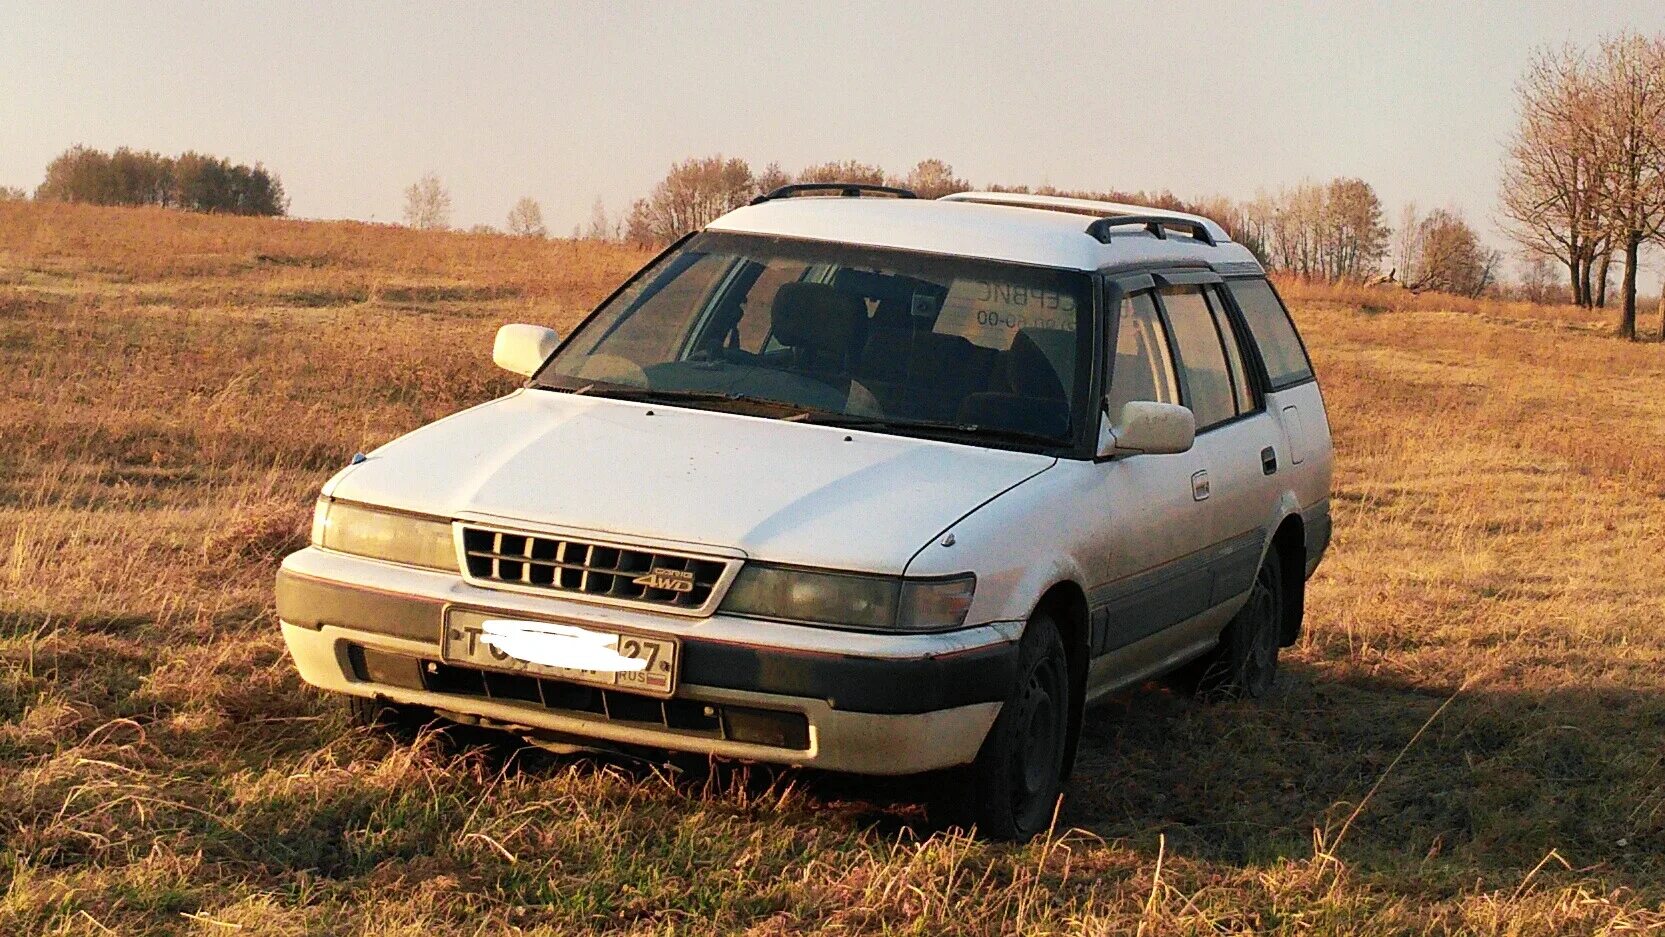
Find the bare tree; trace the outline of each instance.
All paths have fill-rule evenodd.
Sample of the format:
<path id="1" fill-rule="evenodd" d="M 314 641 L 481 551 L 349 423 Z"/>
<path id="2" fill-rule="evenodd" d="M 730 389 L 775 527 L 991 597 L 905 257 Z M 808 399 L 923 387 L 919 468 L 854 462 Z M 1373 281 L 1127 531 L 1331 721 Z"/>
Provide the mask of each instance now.
<path id="1" fill-rule="evenodd" d="M 1591 273 L 1590 279 L 1592 294 L 1591 305 L 1597 308 L 1606 308 L 1610 283 L 1610 270 L 1613 253 L 1611 235 L 1605 234 L 1595 243 L 1599 256 L 1590 267 Z"/>
<path id="2" fill-rule="evenodd" d="M 1557 302 L 1563 298 L 1556 286 L 1557 277 L 1553 261 L 1542 253 L 1525 251 L 1520 258 L 1519 294 L 1521 299 L 1531 303 L 1546 304 Z"/>
<path id="3" fill-rule="evenodd" d="M 428 230 L 442 230 L 450 227 L 451 199 L 437 175 L 430 172 L 405 190 L 404 218 L 407 225 L 413 228 Z"/>
<path id="4" fill-rule="evenodd" d="M 1242 203 L 1219 197 L 1186 204 L 1169 196 L 1170 208 L 1207 215 L 1221 222 L 1238 242 L 1248 247 L 1268 268 L 1309 278 L 1366 280 L 1374 277 L 1389 254 L 1392 230 L 1385 222 L 1382 204 L 1373 187 L 1361 179 L 1341 177 L 1322 184 L 1307 182 L 1271 193 L 1261 192 L 1252 200 Z M 1414 221 L 1400 228 L 1414 230 Z M 1135 196 L 1149 202 L 1150 196 Z"/>
<path id="5" fill-rule="evenodd" d="M 970 184 L 965 180 L 956 176 L 951 165 L 941 159 L 929 158 L 918 162 L 901 182 L 902 186 L 915 192 L 920 198 L 933 199 L 970 189 Z"/>
<path id="6" fill-rule="evenodd" d="M 1262 263 L 1269 268 L 1275 266 L 1273 258 L 1273 220 L 1276 212 L 1273 197 L 1261 190 L 1251 201 L 1236 202 L 1228 198 L 1219 198 L 1218 203 L 1203 213 L 1213 212 L 1231 232 L 1234 239 L 1248 247 Z"/>
<path id="7" fill-rule="evenodd" d="M 1315 231 L 1322 213 L 1322 190 L 1310 183 L 1303 183 L 1291 189 L 1281 189 L 1272 197 L 1268 245 L 1273 267 L 1303 277 L 1316 276 L 1317 256 Z"/>
<path id="8" fill-rule="evenodd" d="M 1322 215 L 1323 275 L 1332 279 L 1362 279 L 1375 273 L 1386 253 L 1390 231 L 1384 222 L 1381 202 L 1369 184 L 1358 178 L 1336 178 L 1325 188 Z"/>
<path id="9" fill-rule="evenodd" d="M 1649 242 L 1665 241 L 1665 37 L 1647 37 L 1625 32 L 1603 42 L 1594 63 L 1593 76 L 1596 104 L 1590 116 L 1601 171 L 1595 193 L 1598 211 L 1616 237 L 1625 262 L 1621 293 L 1621 315 L 1617 334 L 1626 339 L 1636 338 L 1637 273 L 1641 247 Z"/>
<path id="10" fill-rule="evenodd" d="M 613 240 L 615 228 L 609 217 L 604 201 L 601 197 L 597 196 L 593 203 L 588 224 L 583 233 L 584 239 L 599 241 Z"/>
<path id="11" fill-rule="evenodd" d="M 523 196 L 512 206 L 507 219 L 507 229 L 510 234 L 525 237 L 543 238 L 547 236 L 547 229 L 544 223 L 540 203 L 528 196 Z"/>
<path id="12" fill-rule="evenodd" d="M 1415 281 L 1415 266 L 1421 255 L 1422 217 L 1415 203 L 1411 202 L 1404 205 L 1401 210 L 1399 224 L 1395 233 L 1392 257 L 1393 271 L 1390 275 L 1403 285 Z"/>
<path id="13" fill-rule="evenodd" d="M 635 201 L 627 221 L 627 236 L 632 242 L 646 244 L 663 243 L 703 227 L 717 217 L 744 204 L 755 195 L 755 182 L 748 164 L 741 159 L 718 156 L 690 159 L 674 165 L 648 197 Z"/>
<path id="14" fill-rule="evenodd" d="M 1665 284 L 1661 284 L 1660 293 L 1657 299 L 1657 312 L 1660 319 L 1659 341 L 1665 342 Z"/>
<path id="15" fill-rule="evenodd" d="M 766 194 L 791 183 L 794 179 L 790 174 L 784 171 L 778 162 L 770 162 L 763 171 L 757 174 L 754 180 L 755 188 L 759 194 Z"/>
<path id="16" fill-rule="evenodd" d="M 1575 304 L 1589 306 L 1598 300 L 1591 277 L 1599 264 L 1605 282 L 1605 259 L 1610 253 L 1606 229 L 1596 203 L 1602 168 L 1593 118 L 1598 97 L 1588 56 L 1572 47 L 1538 51 L 1517 88 L 1520 116 L 1507 150 L 1500 185 L 1500 204 L 1505 230 L 1523 249 L 1544 255 L 1566 266 Z"/>
<path id="17" fill-rule="evenodd" d="M 1267 263 L 1266 243 L 1254 208 L 1261 199 L 1242 203 L 1220 194 L 1196 200 L 1192 206 L 1193 212 L 1217 221 L 1228 231 L 1234 241 L 1248 248 L 1263 264 Z"/>

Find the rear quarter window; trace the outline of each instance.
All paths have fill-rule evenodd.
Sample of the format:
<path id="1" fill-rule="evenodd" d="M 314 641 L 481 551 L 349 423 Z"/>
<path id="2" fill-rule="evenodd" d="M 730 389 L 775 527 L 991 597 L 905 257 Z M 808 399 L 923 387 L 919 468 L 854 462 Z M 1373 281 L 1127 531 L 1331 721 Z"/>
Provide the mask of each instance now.
<path id="1" fill-rule="evenodd" d="M 1227 280 L 1227 287 L 1240 310 L 1266 368 L 1271 388 L 1276 390 L 1312 379 L 1314 374 L 1309 360 L 1287 311 L 1269 284 L 1263 279 Z"/>

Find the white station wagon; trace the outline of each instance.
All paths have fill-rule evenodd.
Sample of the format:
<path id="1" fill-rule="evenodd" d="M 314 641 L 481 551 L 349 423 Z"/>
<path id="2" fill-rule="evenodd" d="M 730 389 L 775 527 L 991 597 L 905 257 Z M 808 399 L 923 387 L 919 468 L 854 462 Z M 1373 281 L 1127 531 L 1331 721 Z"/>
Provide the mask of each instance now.
<path id="1" fill-rule="evenodd" d="M 966 193 L 932 201 L 873 185 L 831 184 L 778 189 L 674 245 L 621 287 L 564 340 L 540 326 L 507 325 L 496 335 L 495 362 L 530 379 L 517 392 L 442 419 L 356 459 L 323 487 L 309 547 L 284 560 L 275 591 L 282 632 L 303 679 L 353 698 L 353 713 L 369 723 L 443 718 L 507 729 L 554 748 L 645 748 L 891 776 L 952 768 L 970 818 L 992 837 L 1029 837 L 1047 826 L 1070 768 L 1085 707 L 1104 695 L 1167 673 L 1208 696 L 1262 696 L 1302 622 L 1304 585 L 1329 543 L 1330 436 L 1322 398 L 1291 319 L 1252 253 L 1209 219 L 1127 205 L 1003 193 Z"/>

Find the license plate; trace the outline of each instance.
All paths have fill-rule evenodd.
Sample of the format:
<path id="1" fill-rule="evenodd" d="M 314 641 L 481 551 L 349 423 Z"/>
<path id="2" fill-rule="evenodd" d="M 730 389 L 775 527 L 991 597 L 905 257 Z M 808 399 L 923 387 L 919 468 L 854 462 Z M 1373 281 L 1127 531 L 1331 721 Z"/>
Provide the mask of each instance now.
<path id="1" fill-rule="evenodd" d="M 447 663 L 550 678 L 669 698 L 676 685 L 679 646 L 677 640 L 566 623 L 531 620 L 506 613 L 492 613 L 466 609 L 450 609 L 446 616 L 441 645 L 441 659 Z"/>

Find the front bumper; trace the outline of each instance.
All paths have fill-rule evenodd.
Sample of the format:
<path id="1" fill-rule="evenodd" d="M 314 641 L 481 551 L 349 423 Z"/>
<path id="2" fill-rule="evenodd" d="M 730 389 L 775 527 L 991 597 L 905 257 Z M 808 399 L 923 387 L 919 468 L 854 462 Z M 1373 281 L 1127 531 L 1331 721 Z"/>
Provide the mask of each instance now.
<path id="1" fill-rule="evenodd" d="M 872 635 L 720 615 L 697 619 L 475 587 L 454 576 L 308 548 L 286 559 L 277 581 L 277 605 L 285 640 L 304 680 L 325 690 L 416 704 L 562 739 L 645 746 L 867 774 L 909 774 L 973 761 L 1015 678 L 1019 624 L 1001 623 L 937 635 Z M 432 678 L 389 680 L 364 667 L 365 653 L 388 655 L 436 673 L 444 609 L 454 603 L 601 627 L 674 635 L 682 642 L 679 685 L 659 724 L 522 700 L 439 687 Z M 709 712 L 791 713 L 808 727 L 798 740 L 777 745 L 736 740 L 728 731 L 696 732 L 676 729 L 670 710 L 695 704 Z"/>

